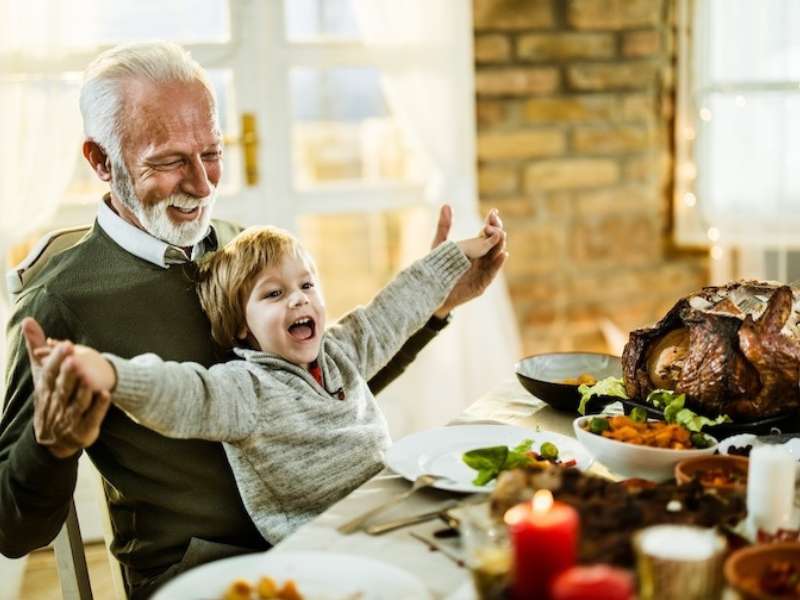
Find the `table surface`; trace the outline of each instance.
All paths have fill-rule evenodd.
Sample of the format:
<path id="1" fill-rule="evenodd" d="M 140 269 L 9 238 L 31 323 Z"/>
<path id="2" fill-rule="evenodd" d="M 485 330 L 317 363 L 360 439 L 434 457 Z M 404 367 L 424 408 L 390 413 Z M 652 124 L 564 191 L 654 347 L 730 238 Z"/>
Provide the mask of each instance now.
<path id="1" fill-rule="evenodd" d="M 388 470 L 384 470 L 328 510 L 277 545 L 271 552 L 282 551 L 317 550 L 353 554 L 384 561 L 413 573 L 424 582 L 435 599 L 473 598 L 469 572 L 441 551 L 435 551 L 410 533 L 430 537 L 433 531 L 443 528 L 443 524 L 437 520 L 397 530 L 377 536 L 371 536 L 361 532 L 349 535 L 339 534 L 336 529 L 339 525 L 408 489 L 410 485 L 408 481 Z M 561 433 L 573 437 L 571 416 L 554 410 L 528 393 L 516 380 L 509 380 L 476 401 L 450 424 L 490 423 L 512 425 Z M 433 489 L 422 489 L 397 506 L 374 518 L 377 523 L 433 510 L 455 496 L 462 499 L 466 496 Z M 608 476 L 608 472 L 598 465 L 593 465 L 591 470 Z M 454 552 L 459 551 L 453 542 L 449 542 Z"/>
<path id="2" fill-rule="evenodd" d="M 374 536 L 361 532 L 349 535 L 340 534 L 335 528 L 373 507 L 409 489 L 411 483 L 386 469 L 277 545 L 271 552 L 313 550 L 352 554 L 383 561 L 412 573 L 426 585 L 434 599 L 471 600 L 475 598 L 468 570 L 456 560 L 461 555 L 457 540 L 437 540 L 441 550 L 434 550 L 411 533 L 431 540 L 433 532 L 444 527 L 439 519 Z M 515 380 L 508 380 L 480 398 L 463 412 L 451 425 L 476 424 L 506 424 L 555 432 L 574 437 L 572 426 L 574 416 L 556 411 L 531 395 Z M 431 511 L 454 497 L 463 498 L 467 496 L 432 489 L 422 489 L 394 508 L 374 518 L 375 523 Z M 612 478 L 619 479 L 595 462 L 588 472 Z M 725 599 L 734 597 L 727 590 Z M 449 550 L 455 557 L 446 556 Z"/>

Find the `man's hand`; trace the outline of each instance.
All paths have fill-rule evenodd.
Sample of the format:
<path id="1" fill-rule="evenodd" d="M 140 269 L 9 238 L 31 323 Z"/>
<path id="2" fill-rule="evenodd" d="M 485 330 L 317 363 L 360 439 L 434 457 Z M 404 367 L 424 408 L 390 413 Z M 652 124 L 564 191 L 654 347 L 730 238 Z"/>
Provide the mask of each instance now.
<path id="1" fill-rule="evenodd" d="M 487 216 L 485 223 L 481 231 L 481 235 L 488 238 L 499 237 L 499 241 L 484 255 L 472 261 L 471 267 L 459 280 L 444 302 L 434 313 L 437 318 L 444 319 L 456 307 L 481 295 L 493 280 L 503 265 L 508 255 L 506 251 L 506 235 L 497 210 L 493 209 Z M 444 205 L 441 209 L 432 247 L 436 247 L 447 239 L 452 222 L 452 210 L 448 205 Z"/>
<path id="2" fill-rule="evenodd" d="M 106 392 L 94 393 L 81 377 L 74 357 L 75 347 L 69 342 L 48 344 L 43 330 L 34 319 L 27 318 L 21 322 L 34 380 L 34 429 L 37 441 L 58 458 L 66 458 L 91 445 L 98 437 L 101 424 L 110 404 L 110 395 Z M 50 352 L 42 353 L 44 348 L 50 348 Z"/>

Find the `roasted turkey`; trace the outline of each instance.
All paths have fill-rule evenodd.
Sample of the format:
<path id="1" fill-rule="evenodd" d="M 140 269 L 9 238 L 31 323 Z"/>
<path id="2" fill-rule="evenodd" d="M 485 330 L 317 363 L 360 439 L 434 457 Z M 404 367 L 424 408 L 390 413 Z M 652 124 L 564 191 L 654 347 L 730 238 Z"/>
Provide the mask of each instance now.
<path id="1" fill-rule="evenodd" d="M 686 405 L 697 412 L 712 417 L 725 413 L 735 421 L 748 421 L 796 412 L 800 404 L 800 289 L 770 282 L 740 281 L 720 287 L 707 287 L 682 299 L 654 326 L 633 331 L 623 352 L 622 363 L 626 393 L 631 398 L 644 399 L 654 389 L 667 389 L 686 394 Z"/>

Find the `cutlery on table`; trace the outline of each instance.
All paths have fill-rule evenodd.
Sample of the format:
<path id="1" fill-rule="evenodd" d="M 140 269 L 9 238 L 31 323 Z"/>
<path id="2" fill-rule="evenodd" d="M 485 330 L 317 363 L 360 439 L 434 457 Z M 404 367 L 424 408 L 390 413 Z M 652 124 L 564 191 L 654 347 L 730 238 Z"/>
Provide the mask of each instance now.
<path id="1" fill-rule="evenodd" d="M 387 509 L 401 502 L 420 489 L 433 485 L 441 476 L 428 474 L 424 474 L 417 477 L 414 481 L 410 489 L 379 505 L 371 509 L 359 516 L 339 526 L 337 529 L 340 533 L 347 534 L 353 533 L 361 529 L 368 520 Z"/>
<path id="2" fill-rule="evenodd" d="M 411 536 L 427 545 L 430 549 L 438 551 L 451 560 L 459 567 L 465 567 L 465 562 L 463 556 L 458 553 L 453 549 L 450 548 L 446 545 L 436 540 L 414 532 L 409 532 Z"/>
<path id="3" fill-rule="evenodd" d="M 365 529 L 366 533 L 372 535 L 378 535 L 404 527 L 424 522 L 443 516 L 446 511 L 457 506 L 458 502 L 455 500 L 450 500 L 435 510 L 403 518 L 397 519 L 380 524 L 370 526 Z"/>

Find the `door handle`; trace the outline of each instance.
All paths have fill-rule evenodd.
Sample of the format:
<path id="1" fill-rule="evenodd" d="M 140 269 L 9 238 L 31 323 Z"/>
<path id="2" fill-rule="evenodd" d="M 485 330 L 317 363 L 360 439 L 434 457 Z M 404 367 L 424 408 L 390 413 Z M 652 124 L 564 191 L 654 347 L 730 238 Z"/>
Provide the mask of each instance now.
<path id="1" fill-rule="evenodd" d="M 223 142 L 227 145 L 231 145 L 236 144 L 241 145 L 244 166 L 245 184 L 248 186 L 254 186 L 258 184 L 259 179 L 258 156 L 258 150 L 259 140 L 257 132 L 256 117 L 255 113 L 243 113 L 241 116 L 241 135 L 235 138 L 231 137 L 225 137 Z"/>

